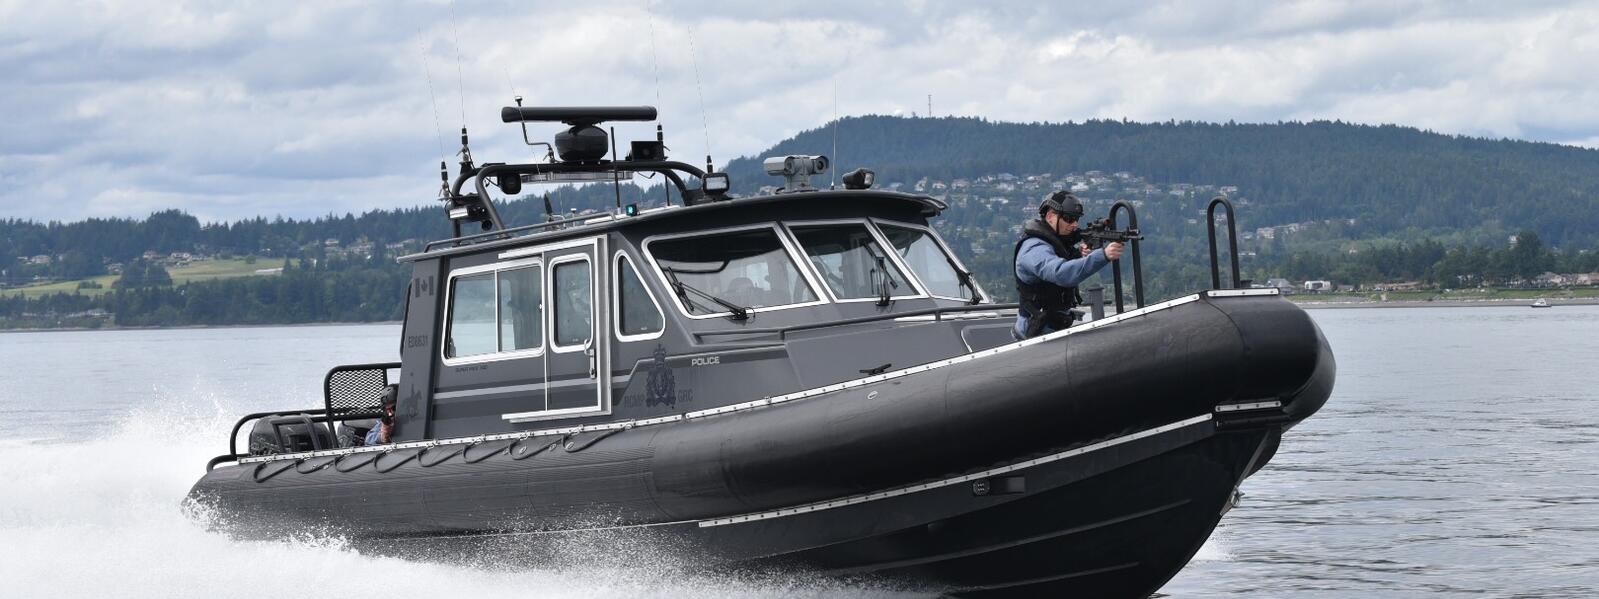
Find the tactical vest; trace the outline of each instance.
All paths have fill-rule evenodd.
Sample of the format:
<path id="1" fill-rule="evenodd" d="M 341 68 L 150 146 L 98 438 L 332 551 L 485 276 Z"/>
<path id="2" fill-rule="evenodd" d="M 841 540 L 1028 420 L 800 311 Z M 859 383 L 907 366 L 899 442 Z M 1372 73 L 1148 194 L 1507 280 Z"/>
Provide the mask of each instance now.
<path id="1" fill-rule="evenodd" d="M 1028 318 L 1028 326 L 1024 334 L 1026 338 L 1036 337 L 1047 327 L 1057 331 L 1067 329 L 1073 323 L 1069 310 L 1077 305 L 1077 291 L 1075 287 L 1064 287 L 1042 280 L 1034 284 L 1024 283 L 1018 275 L 1016 282 L 1019 298 L 1020 309 Z M 1045 241 L 1059 257 L 1069 260 L 1077 257 L 1074 249 L 1042 220 L 1029 220 L 1024 227 L 1022 237 L 1016 243 L 1013 252 L 1013 265 L 1019 256 L 1023 244 L 1031 237 Z"/>

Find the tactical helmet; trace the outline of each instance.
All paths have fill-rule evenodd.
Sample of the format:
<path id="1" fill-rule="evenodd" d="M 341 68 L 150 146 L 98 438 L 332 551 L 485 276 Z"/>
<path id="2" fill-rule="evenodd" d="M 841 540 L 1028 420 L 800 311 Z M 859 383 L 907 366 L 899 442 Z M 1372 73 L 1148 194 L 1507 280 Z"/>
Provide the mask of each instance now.
<path id="1" fill-rule="evenodd" d="M 1054 211 L 1073 218 L 1081 218 L 1085 211 L 1082 203 L 1078 198 L 1068 191 L 1061 190 L 1052 192 L 1046 195 L 1039 206 L 1038 212 L 1040 217 L 1044 217 L 1049 211 Z"/>

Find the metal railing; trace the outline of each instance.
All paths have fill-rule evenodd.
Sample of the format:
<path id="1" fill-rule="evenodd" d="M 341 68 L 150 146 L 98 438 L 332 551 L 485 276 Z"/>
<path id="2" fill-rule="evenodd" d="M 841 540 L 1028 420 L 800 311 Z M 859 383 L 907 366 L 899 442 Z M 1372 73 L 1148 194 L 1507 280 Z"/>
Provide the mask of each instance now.
<path id="1" fill-rule="evenodd" d="M 1242 286 L 1239 271 L 1239 261 L 1234 206 L 1225 196 L 1217 196 L 1210 201 L 1207 207 L 1207 222 L 1212 289 L 1218 290 L 1225 289 L 1221 285 L 1216 234 L 1216 206 L 1223 206 L 1226 210 L 1226 220 L 1228 237 L 1231 271 L 1230 276 L 1231 288 L 1236 289 Z"/>

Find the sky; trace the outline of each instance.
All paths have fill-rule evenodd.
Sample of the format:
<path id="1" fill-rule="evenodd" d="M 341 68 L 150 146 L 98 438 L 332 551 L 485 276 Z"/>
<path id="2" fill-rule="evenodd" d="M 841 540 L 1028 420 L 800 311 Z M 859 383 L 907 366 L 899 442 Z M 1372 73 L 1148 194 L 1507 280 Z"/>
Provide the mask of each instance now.
<path id="1" fill-rule="evenodd" d="M 539 152 L 522 144 L 521 129 L 500 123 L 497 112 L 519 94 L 527 105 L 655 105 L 674 158 L 698 164 L 708 152 L 719 165 L 845 115 L 926 113 L 965 116 L 1011 121 L 1080 121 L 1093 118 L 1262 122 L 1323 119 L 1412 126 L 1444 133 L 1599 146 L 1599 2 L 1524 1 L 986 2 L 928 0 L 767 2 L 603 1 L 188 2 L 176 0 L 53 2 L 0 1 L 0 218 L 72 221 L 92 217 L 137 217 L 176 207 L 210 222 L 264 216 L 307 217 L 429 204 L 437 195 L 440 156 L 454 163 L 464 122 L 477 161 L 529 161 Z M 618 142 L 652 136 L 652 124 L 618 123 Z M 549 140 L 562 125 L 532 126 L 534 140 Z"/>

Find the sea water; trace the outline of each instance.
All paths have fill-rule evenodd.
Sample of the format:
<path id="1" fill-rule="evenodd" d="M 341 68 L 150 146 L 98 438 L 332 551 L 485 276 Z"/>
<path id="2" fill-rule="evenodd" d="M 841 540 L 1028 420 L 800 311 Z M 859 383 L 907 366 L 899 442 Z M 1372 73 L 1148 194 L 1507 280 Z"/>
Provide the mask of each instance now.
<path id="1" fill-rule="evenodd" d="M 1243 485 L 1244 497 L 1189 566 L 1161 591 L 1173 597 L 1393 596 L 1450 595 L 1599 597 L 1599 324 L 1599 307 L 1559 307 L 1545 311 L 1509 307 L 1313 310 L 1339 359 L 1339 378 L 1333 397 L 1319 414 L 1289 432 L 1275 460 Z M 319 405 L 322 377 L 332 365 L 393 360 L 398 351 L 398 326 L 368 325 L 0 334 L 0 597 L 284 597 L 307 593 L 393 597 L 905 597 L 911 593 L 791 577 L 739 578 L 684 574 L 643 551 L 589 556 L 555 568 L 532 563 L 501 569 L 407 561 L 358 553 L 336 538 L 306 538 L 283 542 L 241 542 L 213 533 L 181 510 L 181 501 L 209 458 L 226 452 L 226 431 L 245 412 Z"/>

